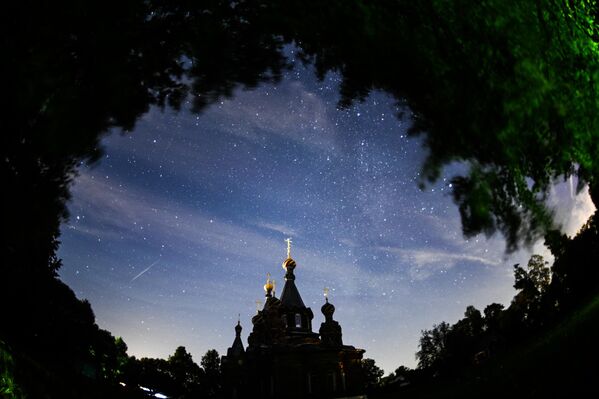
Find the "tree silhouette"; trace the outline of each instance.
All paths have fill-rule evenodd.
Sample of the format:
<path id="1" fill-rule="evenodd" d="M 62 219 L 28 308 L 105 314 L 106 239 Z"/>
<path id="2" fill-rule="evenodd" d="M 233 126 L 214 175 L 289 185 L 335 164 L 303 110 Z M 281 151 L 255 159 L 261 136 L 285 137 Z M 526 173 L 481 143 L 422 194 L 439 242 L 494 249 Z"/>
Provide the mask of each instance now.
<path id="1" fill-rule="evenodd" d="M 220 383 L 221 381 L 220 354 L 215 350 L 211 349 L 204 354 L 201 359 L 201 365 L 205 374 L 204 389 L 208 397 L 215 397 L 219 394 L 221 387 Z"/>
<path id="2" fill-rule="evenodd" d="M 541 255 L 532 255 L 527 265 L 527 269 L 522 268 L 518 264 L 514 265 L 514 270 L 515 280 L 514 287 L 519 291 L 514 298 L 512 302 L 512 307 L 520 313 L 523 320 L 530 323 L 534 319 L 540 319 L 536 316 L 540 310 L 543 295 L 548 289 L 550 283 L 551 269 Z"/>
<path id="3" fill-rule="evenodd" d="M 135 366 L 132 371 L 135 375 L 134 379 L 130 379 L 131 383 L 148 388 L 154 391 L 169 395 L 175 395 L 180 392 L 172 376 L 168 361 L 164 359 L 146 358 L 142 358 L 137 361 Z"/>
<path id="4" fill-rule="evenodd" d="M 422 332 L 419 344 L 419 350 L 416 354 L 419 368 L 425 368 L 440 367 L 446 355 L 447 338 L 451 328 L 449 324 L 445 322 L 442 322 L 436 326 L 435 324 L 431 330 L 424 330 Z"/>
<path id="5" fill-rule="evenodd" d="M 194 362 L 191 355 L 184 346 L 179 346 L 168 359 L 145 358 L 139 359 L 129 358 L 123 373 L 122 378 L 128 386 L 134 387 L 141 386 L 149 389 L 153 392 L 159 392 L 170 397 L 182 399 L 200 397 L 217 397 L 220 392 L 220 376 L 218 352 L 211 350 L 201 359 L 207 358 L 203 364 L 204 370 Z"/>
<path id="6" fill-rule="evenodd" d="M 514 287 L 517 291 L 509 307 L 494 303 L 484 309 L 484 317 L 472 306 L 467 307 L 464 318 L 451 325 L 444 322 L 422 332 L 418 353 L 418 369 L 409 375 L 412 391 L 418 397 L 444 392 L 450 397 L 477 397 L 486 392 L 494 391 L 500 396 L 522 394 L 563 396 L 573 393 L 597 393 L 597 388 L 585 376 L 598 372 L 595 357 L 599 355 L 595 342 L 599 327 L 599 287 L 597 283 L 599 252 L 597 248 L 599 211 L 595 213 L 573 239 L 558 235 L 551 237 L 555 260 L 551 267 L 541 255 L 531 255 L 526 267 L 514 266 Z M 398 389 L 397 384 L 389 386 L 391 393 Z M 560 367 L 569 363 L 576 358 L 575 365 Z M 433 378 L 438 388 L 430 388 Z"/>
<path id="7" fill-rule="evenodd" d="M 568 311 L 574 309 L 587 301 L 591 301 L 599 292 L 599 267 L 599 244 L 599 210 L 595 212 L 574 238 L 570 240 L 560 237 L 561 244 L 558 251 L 553 253 L 556 257 L 552 270 L 551 282 L 548 293 L 547 306 L 550 312 L 555 313 L 555 310 Z"/>
<path id="8" fill-rule="evenodd" d="M 381 379 L 384 375 L 384 371 L 379 368 L 376 364 L 375 359 L 366 358 L 361 360 L 361 364 L 364 374 L 364 380 L 367 390 L 370 391 L 377 387 L 381 381 Z"/>
<path id="9" fill-rule="evenodd" d="M 202 394 L 201 388 L 202 380 L 204 374 L 202 370 L 193 360 L 191 354 L 189 354 L 183 346 L 179 346 L 173 355 L 168 358 L 168 363 L 171 376 L 178 391 L 173 396 L 180 398 L 187 398 L 196 397 Z"/>

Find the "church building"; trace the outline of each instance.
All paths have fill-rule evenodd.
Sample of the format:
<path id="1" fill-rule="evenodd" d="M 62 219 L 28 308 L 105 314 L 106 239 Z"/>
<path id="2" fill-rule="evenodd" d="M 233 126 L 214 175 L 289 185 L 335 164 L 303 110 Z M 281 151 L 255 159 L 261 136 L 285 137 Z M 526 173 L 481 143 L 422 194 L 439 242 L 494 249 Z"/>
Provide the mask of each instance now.
<path id="1" fill-rule="evenodd" d="M 264 305 L 252 319 L 253 328 L 248 338 L 248 347 L 244 348 L 241 338 L 242 327 L 239 322 L 235 328 L 236 335 L 232 345 L 222 359 L 223 387 L 225 397 L 234 399 L 241 398 L 353 398 L 363 397 L 364 389 L 364 377 L 361 365 L 362 356 L 365 351 L 343 343 L 341 326 L 333 318 L 335 307 L 328 300 L 327 292 L 325 289 L 325 302 L 321 308 L 324 319 L 317 334 L 313 330 L 312 323 L 314 315 L 311 309 L 305 306 L 295 282 L 296 262 L 290 257 L 290 240 L 288 239 L 287 258 L 282 265 L 285 270 L 285 283 L 280 298 L 275 297 L 274 283 L 269 276 L 264 287 L 266 299 Z"/>

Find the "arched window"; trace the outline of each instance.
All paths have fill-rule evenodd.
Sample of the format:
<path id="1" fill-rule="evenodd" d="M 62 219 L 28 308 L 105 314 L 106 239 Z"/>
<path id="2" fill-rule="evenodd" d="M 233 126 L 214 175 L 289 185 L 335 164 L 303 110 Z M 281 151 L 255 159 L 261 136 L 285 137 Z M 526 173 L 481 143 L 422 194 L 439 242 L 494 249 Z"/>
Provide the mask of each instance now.
<path id="1" fill-rule="evenodd" d="M 296 313 L 295 316 L 295 327 L 297 328 L 301 328 L 302 325 L 301 320 L 301 315 L 298 313 Z"/>

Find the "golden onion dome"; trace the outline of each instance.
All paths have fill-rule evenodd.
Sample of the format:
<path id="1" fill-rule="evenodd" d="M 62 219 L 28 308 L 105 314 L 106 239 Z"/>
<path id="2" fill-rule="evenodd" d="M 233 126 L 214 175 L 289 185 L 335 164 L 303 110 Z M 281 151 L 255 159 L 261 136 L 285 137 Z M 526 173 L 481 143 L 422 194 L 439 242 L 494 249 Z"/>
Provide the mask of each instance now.
<path id="1" fill-rule="evenodd" d="M 268 281 L 267 282 L 264 286 L 264 290 L 267 291 L 265 292 L 272 291 L 273 287 L 273 286 L 272 282 Z"/>
<path id="2" fill-rule="evenodd" d="M 273 291 L 274 287 L 274 280 L 273 282 L 270 278 L 270 274 L 267 274 L 267 280 L 264 286 L 264 288 L 265 292 L 269 293 Z"/>
<path id="3" fill-rule="evenodd" d="M 283 262 L 282 267 L 287 271 L 293 271 L 293 270 L 296 266 L 296 262 L 291 258 L 288 258 Z"/>

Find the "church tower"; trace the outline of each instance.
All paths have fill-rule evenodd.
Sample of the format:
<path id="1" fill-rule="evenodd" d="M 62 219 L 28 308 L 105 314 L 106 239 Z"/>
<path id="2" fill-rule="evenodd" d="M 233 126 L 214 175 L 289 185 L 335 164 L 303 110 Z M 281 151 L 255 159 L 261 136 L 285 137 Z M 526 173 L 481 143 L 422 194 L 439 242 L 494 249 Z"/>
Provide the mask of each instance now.
<path id="1" fill-rule="evenodd" d="M 364 350 L 348 345 L 343 345 L 341 325 L 333 319 L 335 308 L 329 301 L 327 288 L 325 290 L 325 303 L 321 309 L 325 319 L 318 333 L 313 332 L 312 323 L 314 315 L 311 309 L 305 306 L 295 282 L 296 277 L 294 272 L 297 266 L 295 260 L 291 258 L 291 240 L 287 239 L 287 256 L 282 265 L 285 271 L 285 282 L 280 299 L 275 296 L 275 283 L 268 274 L 264 287 L 266 300 L 262 309 L 258 308 L 252 319 L 253 328 L 248 337 L 248 345 L 245 352 L 240 338 L 241 328 L 240 323 L 235 327 L 236 336 L 232 346 L 222 360 L 223 381 L 226 397 L 233 398 L 334 398 L 356 396 L 364 393 L 364 374 L 361 362 Z"/>
<path id="2" fill-rule="evenodd" d="M 236 335 L 232 346 L 228 350 L 226 355 L 230 358 L 236 357 L 234 358 L 241 357 L 245 352 L 244 347 L 241 339 L 241 335 L 242 327 L 240 324 L 240 320 L 238 318 L 238 322 L 235 327 L 235 331 Z"/>
<path id="3" fill-rule="evenodd" d="M 291 257 L 291 239 L 287 239 L 288 250 L 287 251 L 287 257 L 282 266 L 285 271 L 285 284 L 280 298 L 282 318 L 285 328 L 287 337 L 302 339 L 308 338 L 317 339 L 319 335 L 312 332 L 312 322 L 314 315 L 311 309 L 305 306 L 300 294 L 295 284 L 295 278 L 294 271 L 296 267 L 296 262 Z"/>
<path id="4" fill-rule="evenodd" d="M 223 382 L 222 386 L 225 397 L 235 399 L 245 397 L 244 393 L 247 389 L 247 381 L 248 375 L 245 360 L 245 352 L 241 338 L 242 327 L 238 317 L 238 322 L 235 328 L 235 338 L 231 347 L 227 351 L 227 355 L 222 357 L 221 362 L 221 369 L 223 378 Z"/>
<path id="5" fill-rule="evenodd" d="M 342 331 L 341 327 L 337 321 L 333 320 L 333 316 L 335 308 L 328 300 L 328 288 L 325 288 L 325 304 L 322 306 L 321 311 L 325 317 L 325 322 L 322 323 L 319 331 L 322 342 L 323 345 L 335 347 L 336 346 L 342 346 Z"/>

